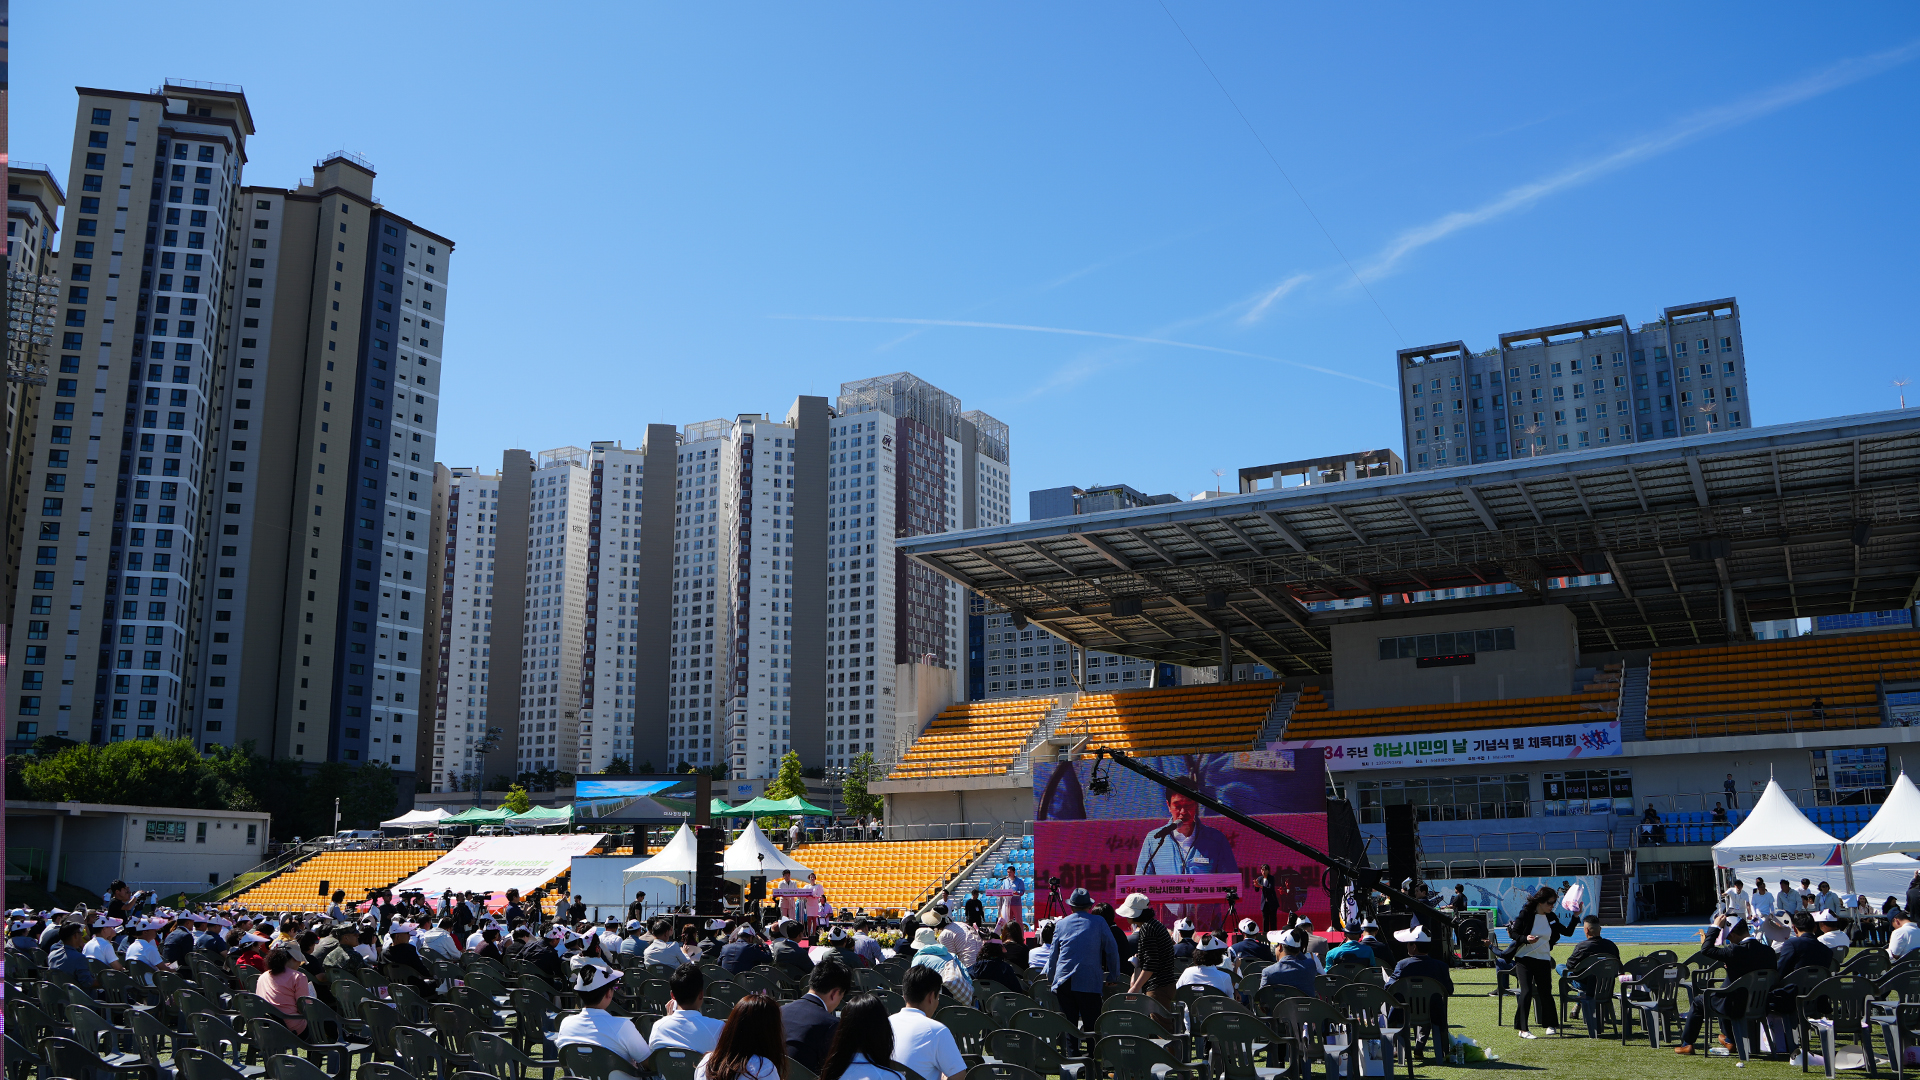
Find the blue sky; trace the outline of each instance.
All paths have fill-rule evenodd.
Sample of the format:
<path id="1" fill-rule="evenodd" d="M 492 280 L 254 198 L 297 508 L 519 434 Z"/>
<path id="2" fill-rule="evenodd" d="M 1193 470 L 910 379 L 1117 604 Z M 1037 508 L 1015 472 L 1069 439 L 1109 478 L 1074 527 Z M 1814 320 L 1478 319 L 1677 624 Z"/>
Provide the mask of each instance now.
<path id="1" fill-rule="evenodd" d="M 1099 5 L 447 4 L 201 5 L 188 20 L 127 3 L 33 4 L 14 11 L 10 152 L 65 168 L 77 84 L 146 90 L 169 76 L 244 84 L 257 122 L 247 182 L 290 185 L 323 153 L 345 147 L 373 160 L 388 207 L 456 240 L 439 450 L 446 463 L 498 465 L 501 450 L 639 438 L 645 424 L 784 410 L 794 395 L 907 369 L 1012 425 L 1015 489 L 1118 481 L 1186 496 L 1240 466 L 1398 444 L 1393 351 L 1457 338 L 1487 348 L 1498 332 L 1615 313 L 1647 321 L 1665 305 L 1735 295 L 1743 305 L 1754 420 L 1776 423 L 1894 407 L 1893 379 L 1920 376 L 1913 340 L 1920 107 L 1920 8 L 1909 5 L 1288 6 L 1129 0 Z"/>

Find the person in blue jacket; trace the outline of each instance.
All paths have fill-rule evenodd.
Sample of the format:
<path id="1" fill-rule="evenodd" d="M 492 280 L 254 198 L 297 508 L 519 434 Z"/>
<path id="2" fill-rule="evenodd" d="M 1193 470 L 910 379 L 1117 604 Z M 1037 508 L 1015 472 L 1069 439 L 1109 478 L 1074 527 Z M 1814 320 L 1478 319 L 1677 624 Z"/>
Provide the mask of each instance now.
<path id="1" fill-rule="evenodd" d="M 1199 804 L 1189 795 L 1175 788 L 1167 791 L 1168 824 L 1147 833 L 1136 861 L 1135 874 L 1144 875 L 1235 874 L 1239 870 L 1230 842 L 1224 834 L 1202 822 Z"/>

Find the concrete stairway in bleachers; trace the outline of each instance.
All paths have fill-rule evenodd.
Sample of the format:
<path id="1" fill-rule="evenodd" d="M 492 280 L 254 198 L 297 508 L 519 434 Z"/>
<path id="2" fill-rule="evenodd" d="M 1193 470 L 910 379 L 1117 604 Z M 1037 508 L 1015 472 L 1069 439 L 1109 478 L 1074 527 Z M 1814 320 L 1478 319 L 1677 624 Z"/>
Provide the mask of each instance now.
<path id="1" fill-rule="evenodd" d="M 1254 740 L 1254 748 L 1265 750 L 1270 743 L 1283 739 L 1294 708 L 1301 695 L 1297 692 L 1277 694 L 1270 709 L 1269 716 Z"/>
<path id="2" fill-rule="evenodd" d="M 1650 666 L 1628 666 L 1623 672 L 1617 716 L 1621 725 L 1621 737 L 1623 741 L 1646 741 L 1646 723 Z"/>
<path id="3" fill-rule="evenodd" d="M 1039 748 L 1055 731 L 1080 698 L 1077 692 L 1060 694 L 1054 705 L 1036 728 L 1010 770 L 1017 771 L 1025 766 L 1032 752 Z"/>
<path id="4" fill-rule="evenodd" d="M 984 889 L 996 870 L 1005 863 L 1004 853 L 1015 840 L 1011 838 L 1002 837 L 997 839 L 964 871 L 950 882 L 947 888 L 951 899 L 951 911 L 955 918 L 961 917 L 963 904 L 971 889 L 978 887 Z"/>

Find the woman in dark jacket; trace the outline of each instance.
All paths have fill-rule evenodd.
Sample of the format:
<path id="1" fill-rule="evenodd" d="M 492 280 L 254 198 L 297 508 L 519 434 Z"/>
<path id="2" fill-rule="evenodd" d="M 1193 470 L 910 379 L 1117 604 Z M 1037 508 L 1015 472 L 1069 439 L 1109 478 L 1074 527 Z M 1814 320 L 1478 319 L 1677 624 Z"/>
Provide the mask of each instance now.
<path id="1" fill-rule="evenodd" d="M 1528 1008 L 1531 1003 L 1546 1034 L 1554 1035 L 1553 976 L 1552 948 L 1561 937 L 1571 935 L 1575 928 L 1571 922 L 1563 924 L 1555 918 L 1554 907 L 1559 894 L 1552 887 L 1542 886 L 1526 902 L 1506 928 L 1511 944 L 1504 955 L 1513 962 L 1519 977 L 1519 998 L 1516 1005 L 1515 1028 L 1522 1038 L 1535 1038 L 1528 1025 Z"/>

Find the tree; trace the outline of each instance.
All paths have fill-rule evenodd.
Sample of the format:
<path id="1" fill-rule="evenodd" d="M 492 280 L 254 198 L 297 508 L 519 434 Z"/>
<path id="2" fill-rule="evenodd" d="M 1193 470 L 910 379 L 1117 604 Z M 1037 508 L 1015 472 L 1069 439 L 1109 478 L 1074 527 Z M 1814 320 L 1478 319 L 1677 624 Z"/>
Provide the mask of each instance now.
<path id="1" fill-rule="evenodd" d="M 796 751 L 789 751 L 782 757 L 776 776 L 765 789 L 764 797 L 770 801 L 777 801 L 797 797 L 804 799 L 807 793 L 801 760 Z M 759 818 L 763 830 L 784 829 L 791 823 L 791 816 L 782 815 Z"/>
<path id="2" fill-rule="evenodd" d="M 623 756 L 615 756 L 610 761 L 602 773 L 617 775 L 628 774 L 632 772 L 629 760 Z"/>
<path id="3" fill-rule="evenodd" d="M 843 782 L 842 789 L 842 800 L 848 813 L 857 818 L 869 816 L 880 817 L 884 808 L 884 801 L 882 797 L 872 794 L 869 790 L 870 781 L 882 778 L 882 772 L 876 767 L 871 753 L 862 753 L 856 756 Z"/>
<path id="4" fill-rule="evenodd" d="M 532 801 L 525 786 L 515 784 L 509 788 L 505 797 L 501 804 L 501 808 L 517 814 L 524 814 L 532 808 Z"/>

